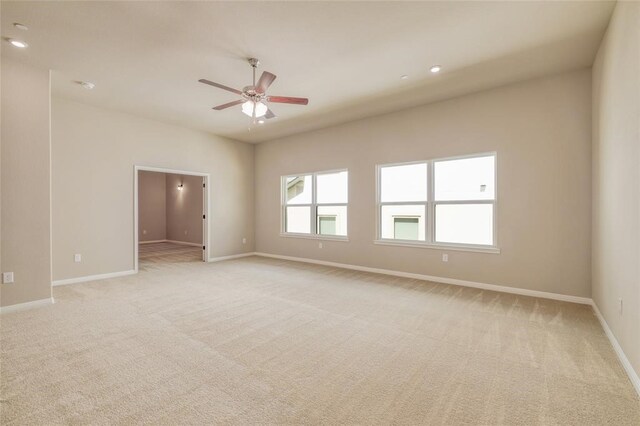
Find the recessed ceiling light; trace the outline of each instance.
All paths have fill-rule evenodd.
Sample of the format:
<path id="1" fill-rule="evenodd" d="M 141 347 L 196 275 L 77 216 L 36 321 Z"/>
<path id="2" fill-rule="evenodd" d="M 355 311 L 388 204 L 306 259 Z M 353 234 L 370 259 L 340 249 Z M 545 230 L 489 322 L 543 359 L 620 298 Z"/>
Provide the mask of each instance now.
<path id="1" fill-rule="evenodd" d="M 431 67 L 430 70 L 431 73 L 439 73 L 437 72 L 441 71 L 441 66 L 439 65 L 435 65 Z"/>
<path id="2" fill-rule="evenodd" d="M 13 23 L 13 26 L 18 29 L 25 31 L 29 29 L 28 28 L 26 25 L 19 23 L 15 22 L 17 23 Z"/>
<path id="3" fill-rule="evenodd" d="M 265 120 L 261 119 L 259 120 L 258 121 L 259 124 L 264 124 L 265 122 Z"/>
<path id="4" fill-rule="evenodd" d="M 77 84 L 88 90 L 91 90 L 95 88 L 95 84 L 91 82 L 85 81 L 76 81 Z"/>
<path id="5" fill-rule="evenodd" d="M 26 42 L 19 40 L 10 38 L 6 40 L 15 47 L 21 48 L 25 48 L 29 46 L 28 45 Z"/>
<path id="6" fill-rule="evenodd" d="M 409 76 L 407 75 L 402 75 L 400 78 L 403 80 L 405 80 L 409 78 Z"/>

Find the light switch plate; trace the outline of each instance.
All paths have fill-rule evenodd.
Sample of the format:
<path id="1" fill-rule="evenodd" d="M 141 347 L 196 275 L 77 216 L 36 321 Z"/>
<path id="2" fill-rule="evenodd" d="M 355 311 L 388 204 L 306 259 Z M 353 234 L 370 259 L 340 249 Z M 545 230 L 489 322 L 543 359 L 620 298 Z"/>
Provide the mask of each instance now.
<path id="1" fill-rule="evenodd" d="M 74 257 L 74 262 L 77 263 L 81 262 L 82 261 L 82 257 L 81 254 L 75 254 Z"/>
<path id="2" fill-rule="evenodd" d="M 4 272 L 2 275 L 2 282 L 5 284 L 13 283 L 14 281 L 14 273 L 12 272 Z"/>

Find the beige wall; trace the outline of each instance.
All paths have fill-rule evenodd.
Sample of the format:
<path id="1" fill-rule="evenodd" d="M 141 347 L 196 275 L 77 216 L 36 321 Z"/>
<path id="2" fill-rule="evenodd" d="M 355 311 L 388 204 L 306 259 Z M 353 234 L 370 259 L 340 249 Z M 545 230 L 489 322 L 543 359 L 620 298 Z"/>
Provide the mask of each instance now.
<path id="1" fill-rule="evenodd" d="M 203 202 L 202 189 L 203 177 L 172 174 L 166 174 L 166 234 L 168 240 L 202 244 L 203 240 L 202 236 L 203 230 Z M 184 188 L 178 191 L 177 187 L 181 182 Z"/>
<path id="2" fill-rule="evenodd" d="M 134 269 L 134 224 L 133 203 L 134 165 L 141 165 L 210 173 L 211 258 L 253 251 L 253 196 L 253 146 L 208 134 L 58 98 L 52 98 L 52 111 L 53 275 L 55 280 Z M 73 263 L 73 253 L 83 253 L 83 263 Z M 247 237 L 247 244 L 242 243 L 242 237 Z"/>
<path id="3" fill-rule="evenodd" d="M 593 67 L 593 299 L 622 347 L 636 372 L 640 374 L 640 44 L 640 3 L 628 2 L 618 2 L 612 20 Z M 619 312 L 618 298 L 623 298 L 623 313 Z"/>
<path id="4" fill-rule="evenodd" d="M 138 206 L 139 228 L 138 230 L 140 242 L 149 241 L 165 240 L 167 237 L 167 224 L 166 217 L 167 201 L 166 174 L 164 173 L 145 171 L 139 171 L 138 182 Z"/>
<path id="5" fill-rule="evenodd" d="M 584 297 L 590 297 L 591 161 L 590 149 L 591 131 L 591 70 L 582 70 L 509 86 L 382 116 L 375 117 L 261 144 L 256 147 L 256 251 L 474 281 Z M 498 242 L 502 252 L 498 254 L 463 252 L 449 252 L 449 263 L 441 262 L 443 250 L 375 245 L 375 165 L 379 163 L 402 162 L 483 152 L 496 151 L 498 156 Z M 324 241 L 322 250 L 314 240 L 280 237 L 280 175 L 325 170 L 349 168 L 349 242 Z"/>
<path id="6" fill-rule="evenodd" d="M 1 191 L 2 196 L 1 213 L 1 263 L 3 272 L 15 272 L 15 283 L 0 285 L 0 304 L 3 306 L 51 298 L 51 247 L 50 194 L 50 108 L 49 71 L 35 68 L 1 57 L 1 76 Z"/>
<path id="7" fill-rule="evenodd" d="M 203 245 L 203 177 L 186 175 L 146 171 L 142 170 L 139 173 L 138 209 L 139 219 L 139 242 L 167 240 L 193 243 Z M 182 185 L 182 189 L 178 189 L 178 185 Z"/>

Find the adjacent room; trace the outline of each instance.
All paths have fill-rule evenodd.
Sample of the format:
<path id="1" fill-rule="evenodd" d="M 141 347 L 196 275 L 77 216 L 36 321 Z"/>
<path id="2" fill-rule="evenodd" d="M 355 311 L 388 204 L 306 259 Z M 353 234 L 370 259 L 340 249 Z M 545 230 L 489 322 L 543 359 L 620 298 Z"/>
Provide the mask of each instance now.
<path id="1" fill-rule="evenodd" d="M 206 184 L 204 176 L 171 173 L 137 168 L 137 228 L 138 254 L 137 258 L 139 267 L 149 267 L 158 263 L 205 261 L 204 251 L 206 210 L 204 209 Z"/>
<path id="2" fill-rule="evenodd" d="M 114 424 L 185 425 L 218 424 L 451 425 L 640 425 L 640 1 L 480 1 L 210 1 L 188 2 L 169 1 L 1 1 L 0 6 L 0 272 L 0 425 Z"/>

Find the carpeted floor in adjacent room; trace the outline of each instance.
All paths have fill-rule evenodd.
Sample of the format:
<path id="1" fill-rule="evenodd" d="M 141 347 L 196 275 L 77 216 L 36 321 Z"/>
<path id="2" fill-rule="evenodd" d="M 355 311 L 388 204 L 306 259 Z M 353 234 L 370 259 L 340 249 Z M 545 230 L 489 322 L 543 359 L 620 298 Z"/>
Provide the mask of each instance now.
<path id="1" fill-rule="evenodd" d="M 640 425 L 640 402 L 590 307 L 581 305 L 298 263 L 252 257 L 219 263 L 185 262 L 157 264 L 133 276 L 54 288 L 55 305 L 1 316 L 1 424 L 169 424 L 447 424 Z"/>

